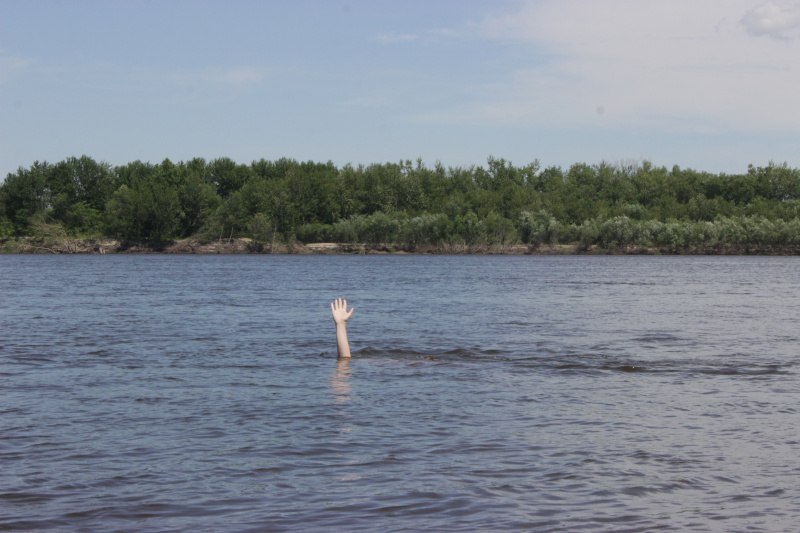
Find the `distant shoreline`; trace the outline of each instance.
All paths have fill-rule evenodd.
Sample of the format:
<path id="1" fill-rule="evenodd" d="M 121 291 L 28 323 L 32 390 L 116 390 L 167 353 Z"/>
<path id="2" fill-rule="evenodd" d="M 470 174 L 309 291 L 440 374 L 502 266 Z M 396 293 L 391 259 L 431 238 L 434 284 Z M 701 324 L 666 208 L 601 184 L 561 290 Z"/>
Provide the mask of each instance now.
<path id="1" fill-rule="evenodd" d="M 166 242 L 135 242 L 107 239 L 61 239 L 49 242 L 27 237 L 0 239 L 0 253 L 5 254 L 199 254 L 206 255 L 227 254 L 350 255 L 366 254 L 375 255 L 431 254 L 444 255 L 742 255 L 787 256 L 800 255 L 800 245 L 725 245 L 679 248 L 636 246 L 624 246 L 605 248 L 595 245 L 586 247 L 579 244 L 563 244 L 535 246 L 518 244 L 512 245 L 455 245 L 451 244 L 425 245 L 358 243 L 309 243 L 279 244 L 259 243 L 247 238 L 224 239 L 207 242 L 202 242 L 192 239 L 184 239 Z"/>

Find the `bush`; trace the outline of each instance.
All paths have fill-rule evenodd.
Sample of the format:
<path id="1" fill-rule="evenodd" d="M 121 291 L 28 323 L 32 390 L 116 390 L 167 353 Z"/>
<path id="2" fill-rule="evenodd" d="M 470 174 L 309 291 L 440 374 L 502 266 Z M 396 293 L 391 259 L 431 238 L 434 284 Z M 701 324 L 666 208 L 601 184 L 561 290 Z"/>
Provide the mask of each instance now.
<path id="1" fill-rule="evenodd" d="M 662 224 L 657 233 L 653 235 L 654 244 L 674 249 L 685 248 L 688 242 L 687 236 L 688 232 L 686 227 L 681 223 L 677 221 L 671 221 Z"/>
<path id="2" fill-rule="evenodd" d="M 512 222 L 496 213 L 490 212 L 483 221 L 479 223 L 480 230 L 479 231 L 482 235 L 484 243 L 491 245 L 511 245 L 519 243 L 519 236 Z"/>
<path id="3" fill-rule="evenodd" d="M 519 234 L 523 243 L 532 245 L 537 247 L 544 243 L 553 244 L 557 244 L 561 227 L 560 223 L 545 210 L 542 210 L 536 213 L 525 211 L 521 212 L 519 227 Z"/>
<path id="4" fill-rule="evenodd" d="M 379 243 L 391 243 L 396 242 L 400 233 L 401 224 L 397 219 L 390 216 L 379 210 L 365 219 L 359 235 L 362 242 Z"/>
<path id="5" fill-rule="evenodd" d="M 785 243 L 789 244 L 800 244 L 800 218 L 795 218 L 795 219 L 785 222 L 782 231 L 784 234 Z"/>
<path id="6" fill-rule="evenodd" d="M 576 243 L 580 241 L 580 226 L 575 224 L 563 225 L 559 224 L 559 241 L 565 243 Z"/>
<path id="7" fill-rule="evenodd" d="M 579 226 L 579 249 L 586 249 L 590 246 L 598 242 L 598 240 L 600 233 L 600 225 L 598 221 L 594 219 L 587 219 Z"/>
<path id="8" fill-rule="evenodd" d="M 326 242 L 332 240 L 333 226 L 328 224 L 313 223 L 300 226 L 296 231 L 296 236 L 299 241 L 305 244 L 311 243 Z"/>
<path id="9" fill-rule="evenodd" d="M 742 227 L 736 220 L 726 217 L 718 217 L 714 222 L 719 235 L 719 239 L 722 243 L 729 244 L 742 244 L 746 243 L 747 237 L 745 230 Z"/>
<path id="10" fill-rule="evenodd" d="M 637 203 L 632 203 L 624 206 L 623 211 L 624 215 L 629 218 L 633 220 L 643 220 L 647 213 L 645 208 L 641 204 Z"/>
<path id="11" fill-rule="evenodd" d="M 363 225 L 365 216 L 357 215 L 348 219 L 339 221 L 333 225 L 332 236 L 332 241 L 339 243 L 359 243 L 359 235 Z"/>
<path id="12" fill-rule="evenodd" d="M 403 240 L 407 243 L 412 245 L 445 243 L 451 232 L 451 223 L 447 216 L 443 213 L 438 214 L 426 214 L 407 220 L 403 226 L 402 231 Z"/>
<path id="13" fill-rule="evenodd" d="M 453 225 L 453 232 L 461 237 L 467 245 L 471 245 L 477 243 L 481 236 L 480 232 L 482 228 L 479 225 L 480 222 L 477 216 L 474 212 L 470 212 L 462 216 L 456 216 Z"/>
<path id="14" fill-rule="evenodd" d="M 598 238 L 601 245 L 605 247 L 633 244 L 637 233 L 634 222 L 626 216 L 620 216 L 606 221 L 600 226 Z"/>

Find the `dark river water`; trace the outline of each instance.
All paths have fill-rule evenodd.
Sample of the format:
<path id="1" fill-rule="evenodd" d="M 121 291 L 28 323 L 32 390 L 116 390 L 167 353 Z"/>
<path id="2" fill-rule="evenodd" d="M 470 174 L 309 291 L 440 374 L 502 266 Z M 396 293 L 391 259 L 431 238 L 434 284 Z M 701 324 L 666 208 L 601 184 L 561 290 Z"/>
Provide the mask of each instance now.
<path id="1" fill-rule="evenodd" d="M 0 529 L 48 531 L 692 531 L 799 531 L 800 523 L 800 257 L 392 256 L 12 256 L 0 256 Z M 347 327 L 354 359 L 338 363 L 329 302 L 341 295 L 356 308 Z"/>

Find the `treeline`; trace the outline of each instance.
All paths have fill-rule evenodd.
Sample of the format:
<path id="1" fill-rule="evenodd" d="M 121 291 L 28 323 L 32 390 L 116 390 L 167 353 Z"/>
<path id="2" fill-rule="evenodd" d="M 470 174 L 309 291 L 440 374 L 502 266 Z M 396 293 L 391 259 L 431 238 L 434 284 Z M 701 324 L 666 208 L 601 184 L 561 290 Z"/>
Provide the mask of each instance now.
<path id="1" fill-rule="evenodd" d="M 337 167 L 333 164 L 282 159 L 239 164 L 225 157 L 208 162 L 200 158 L 176 164 L 167 159 L 157 165 L 138 161 L 115 167 L 83 155 L 52 164 L 38 162 L 9 174 L 0 188 L 0 237 L 34 236 L 45 227 L 73 237 L 99 238 L 104 236 L 131 241 L 165 241 L 191 237 L 202 241 L 248 237 L 257 242 L 336 242 L 395 243 L 411 246 L 429 244 L 497 245 L 575 243 L 608 247 L 634 245 L 680 248 L 731 244 L 800 245 L 800 170 L 783 165 L 751 166 L 742 174 L 715 174 L 688 169 L 657 167 L 648 162 L 632 164 L 575 164 L 565 171 L 558 167 L 540 168 L 538 161 L 519 168 L 502 159 L 489 158 L 485 166 L 460 167 L 426 166 L 420 161 Z"/>

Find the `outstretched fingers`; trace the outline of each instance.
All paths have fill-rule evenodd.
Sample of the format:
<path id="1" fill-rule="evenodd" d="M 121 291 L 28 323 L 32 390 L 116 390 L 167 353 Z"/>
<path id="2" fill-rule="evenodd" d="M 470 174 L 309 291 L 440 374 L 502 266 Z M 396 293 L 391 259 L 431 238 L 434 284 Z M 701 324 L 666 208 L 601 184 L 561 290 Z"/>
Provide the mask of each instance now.
<path id="1" fill-rule="evenodd" d="M 347 308 L 347 299 L 337 298 L 331 304 L 331 308 L 334 319 L 338 322 L 339 320 L 343 321 L 347 321 L 353 313 L 353 308 L 348 313 Z"/>
<path id="2" fill-rule="evenodd" d="M 350 312 L 347 312 L 347 300 L 345 299 L 343 300 L 342 301 L 342 305 L 341 309 L 344 313 L 344 316 L 345 320 L 349 319 L 352 314 L 355 308 L 351 308 Z"/>

